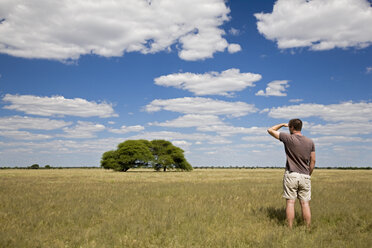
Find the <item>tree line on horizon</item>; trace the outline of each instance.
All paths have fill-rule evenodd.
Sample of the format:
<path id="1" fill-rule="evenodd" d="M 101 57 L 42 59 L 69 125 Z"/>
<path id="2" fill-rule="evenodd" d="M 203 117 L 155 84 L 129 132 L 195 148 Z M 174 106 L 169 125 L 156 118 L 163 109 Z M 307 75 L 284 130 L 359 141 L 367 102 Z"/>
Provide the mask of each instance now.
<path id="1" fill-rule="evenodd" d="M 184 156 L 184 151 L 180 148 L 173 145 L 170 141 L 162 140 L 154 140 L 150 141 L 142 139 L 137 140 L 127 140 L 119 144 L 118 145 L 116 150 L 111 150 L 103 153 L 101 161 L 101 167 L 108 169 L 112 169 L 116 171 L 121 171 L 125 172 L 131 168 L 148 167 L 152 167 L 157 171 L 171 169 L 190 171 L 193 169 L 191 165 Z"/>

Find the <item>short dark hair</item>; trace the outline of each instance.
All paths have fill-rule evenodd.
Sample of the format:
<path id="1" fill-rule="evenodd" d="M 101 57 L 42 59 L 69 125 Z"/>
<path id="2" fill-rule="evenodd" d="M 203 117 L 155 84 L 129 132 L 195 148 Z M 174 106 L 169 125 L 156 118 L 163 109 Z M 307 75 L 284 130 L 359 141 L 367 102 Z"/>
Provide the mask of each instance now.
<path id="1" fill-rule="evenodd" d="M 300 131 L 301 131 L 302 127 L 302 121 L 299 119 L 291 119 L 288 124 L 289 127 L 293 127 L 295 129 L 293 130 Z"/>

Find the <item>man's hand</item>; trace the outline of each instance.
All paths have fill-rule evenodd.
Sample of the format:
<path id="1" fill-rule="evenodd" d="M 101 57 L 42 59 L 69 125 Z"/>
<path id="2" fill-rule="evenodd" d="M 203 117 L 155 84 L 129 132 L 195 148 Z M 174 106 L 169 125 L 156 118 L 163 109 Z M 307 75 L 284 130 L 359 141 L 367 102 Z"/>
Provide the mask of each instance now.
<path id="1" fill-rule="evenodd" d="M 278 124 L 272 127 L 267 130 L 270 135 L 277 139 L 279 139 L 279 136 L 280 132 L 278 132 L 279 129 L 283 127 L 288 127 L 288 124 L 286 123 L 280 123 L 282 124 Z"/>

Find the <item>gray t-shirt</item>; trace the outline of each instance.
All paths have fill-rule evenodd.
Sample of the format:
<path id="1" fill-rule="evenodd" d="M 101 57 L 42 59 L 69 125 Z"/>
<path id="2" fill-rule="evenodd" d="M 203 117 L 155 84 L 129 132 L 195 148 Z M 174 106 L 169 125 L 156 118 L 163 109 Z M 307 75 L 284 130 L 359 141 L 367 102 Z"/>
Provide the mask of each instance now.
<path id="1" fill-rule="evenodd" d="M 307 137 L 294 134 L 291 134 L 280 132 L 279 139 L 281 141 L 284 143 L 287 160 L 286 163 L 286 170 L 293 172 L 297 172 L 303 174 L 310 175 L 310 166 L 309 168 L 311 152 L 315 151 L 315 147 L 313 141 Z"/>

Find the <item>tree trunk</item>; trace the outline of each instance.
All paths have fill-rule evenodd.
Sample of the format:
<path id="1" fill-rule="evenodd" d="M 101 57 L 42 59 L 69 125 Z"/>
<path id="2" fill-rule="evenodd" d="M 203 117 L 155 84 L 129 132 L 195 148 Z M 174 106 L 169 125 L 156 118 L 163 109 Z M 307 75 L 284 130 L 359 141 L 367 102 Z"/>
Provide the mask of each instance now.
<path id="1" fill-rule="evenodd" d="M 166 172 L 166 167 L 164 167 L 164 172 Z"/>

